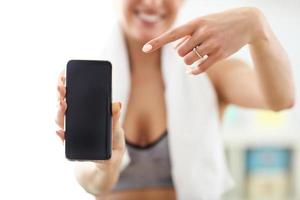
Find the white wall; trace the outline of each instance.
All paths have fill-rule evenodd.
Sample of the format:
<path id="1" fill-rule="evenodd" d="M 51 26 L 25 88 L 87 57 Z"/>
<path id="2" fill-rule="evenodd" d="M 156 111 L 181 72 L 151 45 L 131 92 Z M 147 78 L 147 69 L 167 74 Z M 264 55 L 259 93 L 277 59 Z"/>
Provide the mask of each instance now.
<path id="1" fill-rule="evenodd" d="M 64 150 L 60 141 L 56 138 L 54 122 L 56 97 L 56 80 L 59 72 L 70 58 L 93 59 L 97 58 L 105 37 L 109 32 L 113 16 L 111 2 L 107 1 L 91 0 L 80 1 L 72 0 L 53 0 L 49 1 L 33 0 L 11 0 L 9 1 L 0 1 L 0 87 L 1 94 L 0 99 L 0 186 L 0 199 L 94 199 L 82 191 L 75 181 L 73 175 L 72 164 L 64 159 Z M 264 11 L 289 54 L 296 72 L 299 84 L 300 74 L 299 38 L 300 33 L 299 24 L 300 16 L 299 12 L 300 6 L 299 1 L 295 0 L 281 1 L 269 1 L 265 0 L 241 1 L 237 4 L 233 1 L 197 1 L 188 0 L 187 5 L 192 4 L 192 12 L 194 16 L 201 15 L 210 11 L 221 10 L 236 5 L 256 5 Z M 298 121 L 300 120 L 298 105 Z"/>

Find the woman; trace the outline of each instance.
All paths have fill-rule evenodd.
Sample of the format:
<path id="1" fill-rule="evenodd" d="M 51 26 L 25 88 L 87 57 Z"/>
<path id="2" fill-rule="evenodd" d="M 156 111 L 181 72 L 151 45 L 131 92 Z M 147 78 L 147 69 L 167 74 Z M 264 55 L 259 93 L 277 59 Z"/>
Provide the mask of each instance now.
<path id="1" fill-rule="evenodd" d="M 176 199 L 220 199 L 222 194 L 232 186 L 225 164 L 221 139 L 219 133 L 219 123 L 227 105 L 234 104 L 245 107 L 267 109 L 277 111 L 292 107 L 294 100 L 294 92 L 289 60 L 285 52 L 276 38 L 262 13 L 256 8 L 239 8 L 196 18 L 178 28 L 170 29 L 184 0 L 121 0 L 120 5 L 120 28 L 115 31 L 103 57 L 113 62 L 113 99 L 121 100 L 124 113 L 120 113 L 121 103 L 113 103 L 113 151 L 111 159 L 106 161 L 85 162 L 77 163 L 76 174 L 77 180 L 85 190 L 100 199 Z M 63 129 L 64 125 L 63 117 L 66 110 L 64 76 L 60 76 L 58 86 L 60 104 L 56 122 Z M 236 52 L 245 45 L 249 45 L 254 65 L 253 69 L 240 60 L 226 58 Z M 165 44 L 181 39 L 175 50 Z M 125 168 L 121 166 L 128 152 L 131 161 Z M 57 133 L 64 140 L 64 131 L 60 129 Z M 192 64 L 198 66 L 184 68 Z M 185 69 L 190 75 L 184 73 Z"/>

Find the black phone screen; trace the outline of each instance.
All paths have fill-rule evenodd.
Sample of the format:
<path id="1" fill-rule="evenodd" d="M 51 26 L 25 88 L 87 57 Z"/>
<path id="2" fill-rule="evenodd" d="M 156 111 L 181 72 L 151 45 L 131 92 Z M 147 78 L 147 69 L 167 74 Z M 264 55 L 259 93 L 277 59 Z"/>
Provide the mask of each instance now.
<path id="1" fill-rule="evenodd" d="M 67 63 L 66 78 L 66 96 L 67 108 L 65 118 L 65 149 L 66 157 L 71 160 L 103 160 L 111 158 L 111 77 L 112 67 L 110 62 L 106 61 L 73 60 L 72 60 Z"/>

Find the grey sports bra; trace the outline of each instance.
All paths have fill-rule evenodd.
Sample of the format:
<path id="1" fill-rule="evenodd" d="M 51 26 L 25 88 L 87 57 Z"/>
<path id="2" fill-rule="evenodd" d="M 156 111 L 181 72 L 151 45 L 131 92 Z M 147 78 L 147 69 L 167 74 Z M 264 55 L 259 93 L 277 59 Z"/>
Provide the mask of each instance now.
<path id="1" fill-rule="evenodd" d="M 172 187 L 173 185 L 171 174 L 171 167 L 169 155 L 168 139 L 167 134 L 167 130 L 159 139 L 152 143 L 144 147 L 139 146 L 126 141 L 127 150 L 131 159 L 130 164 L 121 172 L 118 183 L 114 187 L 113 191 L 116 191 L 128 189 L 137 189 L 153 187 Z"/>

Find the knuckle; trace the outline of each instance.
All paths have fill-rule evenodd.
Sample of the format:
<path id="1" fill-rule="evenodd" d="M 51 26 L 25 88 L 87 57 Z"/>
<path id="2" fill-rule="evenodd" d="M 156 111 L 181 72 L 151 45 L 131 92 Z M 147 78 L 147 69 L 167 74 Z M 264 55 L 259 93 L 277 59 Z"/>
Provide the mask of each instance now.
<path id="1" fill-rule="evenodd" d="M 173 29 L 171 30 L 170 30 L 168 34 L 170 38 L 170 40 L 175 40 L 178 33 L 178 30 L 177 29 Z"/>
<path id="2" fill-rule="evenodd" d="M 216 59 L 222 59 L 220 58 L 224 57 L 224 52 L 221 48 L 220 50 L 218 50 L 215 56 Z"/>
<path id="3" fill-rule="evenodd" d="M 119 135 L 123 136 L 124 134 L 124 133 L 123 129 L 119 126 L 118 126 L 115 131 L 117 135 Z"/>
<path id="4" fill-rule="evenodd" d="M 220 34 L 216 34 L 215 37 L 215 41 L 220 44 L 222 44 L 225 40 L 224 36 L 223 36 Z"/>
<path id="5" fill-rule="evenodd" d="M 191 58 L 187 56 L 188 57 L 184 57 L 184 63 L 188 65 L 191 65 L 192 63 L 192 59 Z"/>
<path id="6" fill-rule="evenodd" d="M 123 129 L 122 130 L 121 123 L 118 121 L 120 120 L 115 120 L 114 119 L 113 124 L 115 128 L 116 133 L 120 133 Z"/>
<path id="7" fill-rule="evenodd" d="M 214 35 L 217 31 L 215 26 L 211 23 L 206 22 L 206 23 L 201 26 L 202 28 L 203 34 L 206 35 Z"/>
<path id="8" fill-rule="evenodd" d="M 161 40 L 160 39 L 156 39 L 152 41 L 152 45 L 155 47 L 159 45 L 161 42 Z"/>
<path id="9" fill-rule="evenodd" d="M 198 24 L 197 19 L 190 21 L 186 24 L 186 28 L 193 30 L 194 29 L 198 26 L 199 26 L 199 22 Z"/>
<path id="10" fill-rule="evenodd" d="M 220 43 L 216 40 L 211 41 L 211 44 L 210 44 L 213 50 L 219 50 L 221 48 Z"/>
<path id="11" fill-rule="evenodd" d="M 185 49 L 183 48 L 179 48 L 177 51 L 178 55 L 182 57 L 185 55 Z"/>
<path id="12" fill-rule="evenodd" d="M 206 23 L 206 19 L 202 17 L 199 17 L 195 19 L 195 23 L 199 24 L 197 25 L 202 25 Z"/>
<path id="13" fill-rule="evenodd" d="M 198 49 L 198 51 L 202 57 L 203 56 L 206 55 L 207 50 L 209 49 L 209 45 L 207 44 L 202 44 L 204 45 L 200 45 Z"/>
<path id="14" fill-rule="evenodd" d="M 120 150 L 121 159 L 123 157 L 126 151 L 126 145 L 124 140 L 123 145 L 121 145 Z"/>
<path id="15" fill-rule="evenodd" d="M 215 35 L 215 31 L 214 28 L 207 26 L 204 30 L 204 34 L 207 36 L 214 36 Z"/>
<path id="16" fill-rule="evenodd" d="M 223 49 L 221 44 L 217 43 L 215 47 L 215 50 L 222 52 L 222 48 Z"/>
<path id="17" fill-rule="evenodd" d="M 222 48 L 219 50 L 220 52 L 221 57 L 225 57 L 226 55 L 226 50 L 223 48 Z"/>
<path id="18" fill-rule="evenodd" d="M 216 49 L 218 50 L 222 50 L 223 48 L 221 41 L 216 41 Z"/>

